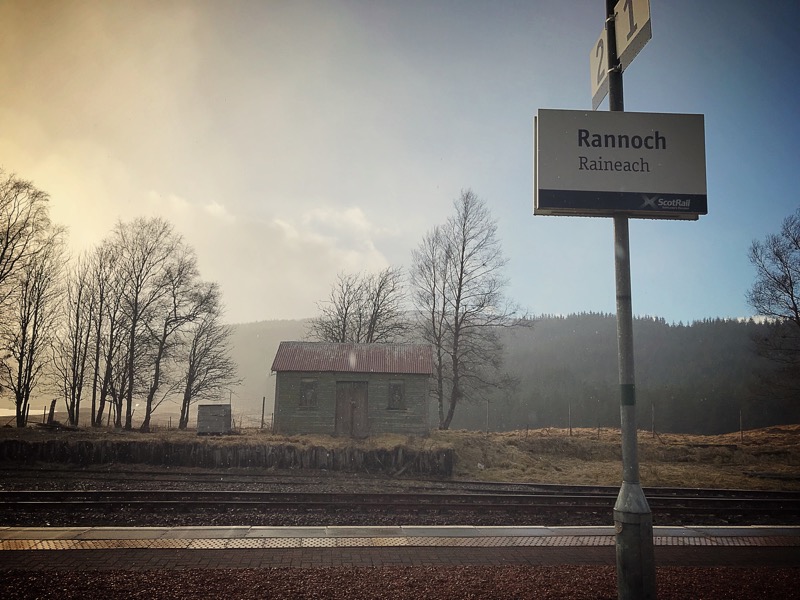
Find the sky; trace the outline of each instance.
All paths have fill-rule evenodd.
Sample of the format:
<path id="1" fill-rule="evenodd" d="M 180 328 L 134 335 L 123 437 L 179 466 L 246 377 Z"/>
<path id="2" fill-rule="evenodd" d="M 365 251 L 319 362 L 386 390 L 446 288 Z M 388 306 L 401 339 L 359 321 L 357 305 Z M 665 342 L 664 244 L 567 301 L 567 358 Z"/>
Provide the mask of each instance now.
<path id="1" fill-rule="evenodd" d="M 142 216 L 164 216 L 196 250 L 202 278 L 220 283 L 230 323 L 313 317 L 339 272 L 374 272 L 391 265 L 407 268 L 424 234 L 448 217 L 462 189 L 472 189 L 490 207 L 507 260 L 508 296 L 533 315 L 615 310 L 613 224 L 608 218 L 533 216 L 533 118 L 541 108 L 591 110 L 589 55 L 603 27 L 603 0 L 429 0 L 206 1 L 0 0 L 0 167 L 49 192 L 52 219 L 68 227 L 75 255 L 106 238 L 116 223 Z M 623 74 L 626 111 L 705 115 L 708 214 L 695 222 L 636 220 L 630 222 L 633 311 L 677 323 L 717 317 L 738 318 L 753 315 L 744 297 L 755 276 L 746 254 L 752 241 L 778 231 L 783 219 L 800 207 L 800 103 L 798 99 L 800 2 L 775 0 L 758 5 L 741 0 L 651 0 L 652 38 Z"/>

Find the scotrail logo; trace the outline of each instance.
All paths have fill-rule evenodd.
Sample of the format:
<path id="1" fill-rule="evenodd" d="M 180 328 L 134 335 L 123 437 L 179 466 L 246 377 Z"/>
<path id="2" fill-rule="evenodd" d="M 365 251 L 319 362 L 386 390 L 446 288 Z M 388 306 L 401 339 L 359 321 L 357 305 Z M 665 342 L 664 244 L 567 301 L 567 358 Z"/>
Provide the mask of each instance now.
<path id="1" fill-rule="evenodd" d="M 658 210 L 662 209 L 673 210 L 685 210 L 691 208 L 691 199 L 685 199 L 676 198 L 670 199 L 665 199 L 658 196 L 650 196 L 642 195 L 643 203 L 640 207 L 640 209 L 649 209 Z"/>

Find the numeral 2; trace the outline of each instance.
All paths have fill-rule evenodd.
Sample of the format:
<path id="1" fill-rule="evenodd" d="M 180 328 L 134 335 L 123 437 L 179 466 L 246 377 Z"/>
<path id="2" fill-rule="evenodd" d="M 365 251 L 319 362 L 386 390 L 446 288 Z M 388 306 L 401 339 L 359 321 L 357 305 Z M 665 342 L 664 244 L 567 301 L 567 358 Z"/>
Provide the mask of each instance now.
<path id="1" fill-rule="evenodd" d="M 604 38 L 601 37 L 598 41 L 595 52 L 595 57 L 598 58 L 597 81 L 597 85 L 600 85 L 605 75 L 606 69 L 605 61 L 604 56 Z"/>

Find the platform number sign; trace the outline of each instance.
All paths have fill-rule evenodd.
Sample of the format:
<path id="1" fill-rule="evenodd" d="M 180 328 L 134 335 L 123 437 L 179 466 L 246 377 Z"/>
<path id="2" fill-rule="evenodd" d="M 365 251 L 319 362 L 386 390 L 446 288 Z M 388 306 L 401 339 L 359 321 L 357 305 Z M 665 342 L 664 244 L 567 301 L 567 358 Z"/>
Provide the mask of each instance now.
<path id="1" fill-rule="evenodd" d="M 623 4 L 622 8 L 624 15 L 627 15 L 628 19 L 628 31 L 626 35 L 626 39 L 630 40 L 638 29 L 638 25 L 634 16 L 633 4 L 633 0 L 623 0 Z"/>
<path id="2" fill-rule="evenodd" d="M 617 54 L 623 71 L 628 67 L 639 52 L 652 37 L 649 0 L 620 0 L 615 7 L 615 35 Z M 592 94 L 592 106 L 595 111 L 608 92 L 607 61 L 607 31 L 605 27 L 590 53 L 590 71 Z"/>
<path id="3" fill-rule="evenodd" d="M 595 111 L 599 105 L 608 93 L 607 59 L 606 57 L 607 37 L 606 30 L 604 29 L 592 50 L 590 54 L 590 62 L 592 89 L 592 107 Z"/>
<path id="4" fill-rule="evenodd" d="M 627 68 L 639 52 L 652 37 L 649 0 L 621 0 L 616 6 L 616 33 L 617 53 L 623 70 Z"/>

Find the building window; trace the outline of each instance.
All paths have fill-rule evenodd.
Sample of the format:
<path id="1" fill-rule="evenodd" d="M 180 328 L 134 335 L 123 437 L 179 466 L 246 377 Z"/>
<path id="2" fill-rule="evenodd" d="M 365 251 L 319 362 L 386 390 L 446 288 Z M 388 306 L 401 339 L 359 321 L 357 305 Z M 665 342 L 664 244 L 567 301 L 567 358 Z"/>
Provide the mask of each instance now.
<path id="1" fill-rule="evenodd" d="M 300 393 L 299 406 L 302 408 L 317 408 L 317 381 L 314 379 L 302 379 L 300 385 Z"/>
<path id="2" fill-rule="evenodd" d="M 389 382 L 389 391 L 388 404 L 387 408 L 390 410 L 402 410 L 406 409 L 404 387 L 404 382 L 401 381 Z"/>

